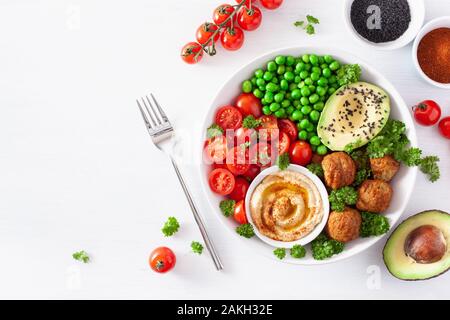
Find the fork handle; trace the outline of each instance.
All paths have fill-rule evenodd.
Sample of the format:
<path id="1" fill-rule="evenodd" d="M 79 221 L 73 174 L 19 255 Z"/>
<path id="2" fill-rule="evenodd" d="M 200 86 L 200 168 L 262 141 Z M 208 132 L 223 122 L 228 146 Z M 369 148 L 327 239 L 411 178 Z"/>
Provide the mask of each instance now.
<path id="1" fill-rule="evenodd" d="M 203 221 L 194 202 L 190 193 L 183 177 L 173 157 L 170 157 L 170 159 L 174 168 L 183 190 L 193 213 L 196 222 L 200 230 L 202 236 L 207 248 L 210 253 L 216 268 L 219 271 L 223 269 L 223 266 L 219 256 L 207 232 Z"/>

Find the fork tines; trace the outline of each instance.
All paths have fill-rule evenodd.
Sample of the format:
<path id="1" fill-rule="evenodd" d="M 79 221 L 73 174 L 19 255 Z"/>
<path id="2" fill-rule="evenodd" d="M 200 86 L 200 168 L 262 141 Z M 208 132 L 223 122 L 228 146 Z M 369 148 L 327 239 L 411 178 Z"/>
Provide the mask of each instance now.
<path id="1" fill-rule="evenodd" d="M 155 129 L 159 126 L 169 123 L 169 121 L 166 115 L 159 104 L 154 97 L 153 94 L 150 95 L 153 101 L 153 104 L 148 95 L 144 97 L 146 98 L 141 98 L 141 103 L 138 98 L 136 101 L 139 108 L 142 116 L 146 124 L 149 129 Z M 153 106 L 156 105 L 156 108 Z"/>

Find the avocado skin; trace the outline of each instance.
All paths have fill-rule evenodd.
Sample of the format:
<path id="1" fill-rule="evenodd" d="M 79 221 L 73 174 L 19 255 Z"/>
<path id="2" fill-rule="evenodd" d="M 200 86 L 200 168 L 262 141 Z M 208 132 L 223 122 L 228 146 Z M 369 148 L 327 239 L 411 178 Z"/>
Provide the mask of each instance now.
<path id="1" fill-rule="evenodd" d="M 448 215 L 450 214 L 446 212 L 441 210 L 433 209 L 435 210 L 429 210 L 418 213 L 412 216 L 411 216 L 400 223 L 393 231 L 387 240 L 383 248 L 382 253 L 383 257 L 383 261 L 387 269 L 391 275 L 397 279 L 404 281 L 423 281 L 432 279 L 440 276 L 446 273 L 450 268 L 448 268 L 440 273 L 431 276 L 426 278 L 420 279 L 403 279 L 399 277 L 392 273 L 388 267 L 387 268 L 388 263 L 386 260 L 385 254 L 385 250 L 390 238 L 397 230 L 402 224 L 408 220 L 413 219 L 418 216 L 432 212 L 436 212 L 442 214 Z"/>

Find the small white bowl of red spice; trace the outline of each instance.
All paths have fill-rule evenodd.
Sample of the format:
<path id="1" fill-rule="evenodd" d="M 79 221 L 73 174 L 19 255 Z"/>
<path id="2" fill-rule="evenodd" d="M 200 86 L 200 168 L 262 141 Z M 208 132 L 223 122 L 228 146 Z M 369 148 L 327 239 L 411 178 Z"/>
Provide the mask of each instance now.
<path id="1" fill-rule="evenodd" d="M 450 89 L 450 15 L 432 20 L 425 25 L 419 33 L 415 40 L 413 48 L 413 61 L 417 70 L 424 80 L 438 88 Z"/>

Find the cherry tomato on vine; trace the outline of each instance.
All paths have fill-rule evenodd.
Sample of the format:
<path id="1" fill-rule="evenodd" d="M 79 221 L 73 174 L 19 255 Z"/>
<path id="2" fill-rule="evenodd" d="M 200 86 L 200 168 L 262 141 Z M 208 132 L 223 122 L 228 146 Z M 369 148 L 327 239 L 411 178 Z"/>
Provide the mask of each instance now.
<path id="1" fill-rule="evenodd" d="M 295 143 L 290 146 L 290 150 L 289 151 L 290 155 L 290 159 L 293 164 L 295 164 L 303 166 L 310 164 L 313 155 L 311 146 L 306 142 L 304 141 L 296 141 Z"/>
<path id="2" fill-rule="evenodd" d="M 245 207 L 244 201 L 242 200 L 238 202 L 237 202 L 234 209 L 233 218 L 240 224 L 244 224 L 248 223 L 246 216 Z"/>
<path id="3" fill-rule="evenodd" d="M 260 100 L 251 93 L 243 93 L 238 96 L 235 102 L 236 107 L 239 109 L 244 116 L 252 115 L 256 118 L 260 117 L 262 114 L 262 105 Z"/>
<path id="4" fill-rule="evenodd" d="M 241 7 L 241 8 L 237 14 L 237 18 L 236 18 L 238 23 L 241 28 L 247 31 L 251 31 L 255 30 L 261 25 L 262 19 L 262 13 L 260 9 L 258 7 L 254 6 L 250 9 L 249 8 L 244 6 L 245 7 Z"/>
<path id="5" fill-rule="evenodd" d="M 152 269 L 156 272 L 160 273 L 164 273 L 169 271 L 175 266 L 176 262 L 176 256 L 170 248 L 164 247 L 159 247 L 152 251 L 149 258 L 149 264 Z"/>
<path id="6" fill-rule="evenodd" d="M 214 24 L 209 22 L 205 22 L 198 28 L 196 34 L 196 38 L 199 44 L 205 44 L 211 38 L 214 33 L 214 32 L 218 30 L 218 26 Z M 214 42 L 218 42 L 220 35 L 219 31 L 214 37 Z M 211 40 L 208 44 L 208 46 L 212 44 Z"/>
<path id="7" fill-rule="evenodd" d="M 418 104 L 417 106 L 413 107 L 414 117 L 418 123 L 424 126 L 431 126 L 436 124 L 439 120 L 441 116 L 441 109 L 439 105 L 435 102 L 431 100 L 427 100 Z"/>
<path id="8" fill-rule="evenodd" d="M 235 186 L 233 190 L 229 195 L 228 197 L 233 200 L 238 201 L 244 200 L 246 195 L 249 188 L 249 183 L 245 178 L 241 177 L 237 177 L 235 181 Z"/>
<path id="9" fill-rule="evenodd" d="M 260 0 L 262 6 L 267 9 L 273 10 L 278 8 L 279 7 L 280 7 L 283 2 L 283 0 Z"/>
<path id="10" fill-rule="evenodd" d="M 236 108 L 232 106 L 223 106 L 217 111 L 215 119 L 215 123 L 221 127 L 222 129 L 227 130 L 229 129 L 234 130 L 238 129 L 241 126 L 242 122 L 242 115 L 240 111 Z"/>
<path id="11" fill-rule="evenodd" d="M 245 2 L 245 6 L 250 7 L 250 4 L 253 5 L 257 3 L 257 0 L 246 0 Z M 236 2 L 236 3 L 240 4 L 243 0 L 235 0 Z"/>
<path id="12" fill-rule="evenodd" d="M 442 119 L 439 124 L 439 128 L 440 132 L 445 138 L 450 139 L 450 117 L 446 117 Z"/>
<path id="13" fill-rule="evenodd" d="M 201 61 L 201 60 L 203 56 L 203 52 L 202 48 L 200 44 L 195 42 L 190 42 L 183 47 L 181 51 L 181 57 L 183 61 L 189 64 L 195 64 Z M 196 57 L 197 53 L 199 55 Z"/>
<path id="14" fill-rule="evenodd" d="M 209 173 L 209 177 L 208 178 L 210 187 L 212 191 L 218 194 L 222 195 L 226 195 L 230 194 L 233 190 L 235 185 L 235 178 L 232 173 L 228 169 L 215 169 Z"/>
<path id="15" fill-rule="evenodd" d="M 222 4 L 215 9 L 213 13 L 213 20 L 215 24 L 219 26 L 225 22 L 235 10 L 234 7 L 228 4 Z M 228 20 L 224 27 L 228 27 L 231 26 L 235 19 L 234 15 L 232 18 Z"/>
<path id="16" fill-rule="evenodd" d="M 241 48 L 244 42 L 244 37 L 245 39 L 244 33 L 241 28 L 237 27 L 232 27 L 234 28 L 227 28 L 222 32 L 221 37 L 221 42 L 223 47 L 227 50 L 231 51 L 235 51 Z"/>

